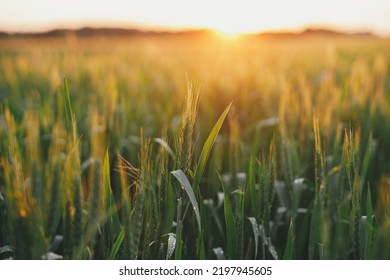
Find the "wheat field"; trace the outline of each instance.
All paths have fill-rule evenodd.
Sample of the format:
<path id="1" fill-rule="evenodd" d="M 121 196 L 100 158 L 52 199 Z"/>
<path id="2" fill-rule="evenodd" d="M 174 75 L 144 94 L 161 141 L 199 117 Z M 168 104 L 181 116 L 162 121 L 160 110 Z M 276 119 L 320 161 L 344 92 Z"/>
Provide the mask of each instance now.
<path id="1" fill-rule="evenodd" d="M 2 38 L 0 44 L 0 259 L 376 259 L 390 259 L 390 40 L 381 38 L 342 36 L 336 37 L 272 38 L 250 37 L 226 40 L 214 36 L 157 35 L 153 36 L 79 38 L 72 36 L 61 38 Z"/>

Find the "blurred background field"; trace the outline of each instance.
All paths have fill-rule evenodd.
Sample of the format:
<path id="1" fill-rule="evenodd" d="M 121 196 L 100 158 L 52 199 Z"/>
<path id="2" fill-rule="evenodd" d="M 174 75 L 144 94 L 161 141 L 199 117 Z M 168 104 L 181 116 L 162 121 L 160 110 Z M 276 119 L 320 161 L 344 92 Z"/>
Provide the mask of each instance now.
<path id="1" fill-rule="evenodd" d="M 390 40 L 376 37 L 312 34 L 305 36 L 258 36 L 224 37 L 206 32 L 193 33 L 133 36 L 52 37 L 34 38 L 0 38 L 0 257 L 20 259 L 62 258 L 71 259 L 374 259 L 390 259 Z"/>

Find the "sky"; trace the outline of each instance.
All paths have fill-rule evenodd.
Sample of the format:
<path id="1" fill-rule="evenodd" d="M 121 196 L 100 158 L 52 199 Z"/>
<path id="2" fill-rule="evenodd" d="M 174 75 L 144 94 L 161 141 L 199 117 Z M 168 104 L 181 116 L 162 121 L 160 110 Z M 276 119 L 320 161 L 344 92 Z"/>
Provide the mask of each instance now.
<path id="1" fill-rule="evenodd" d="M 324 27 L 353 32 L 368 31 L 381 35 L 390 36 L 390 0 L 384 0 L 250 0 L 112 0 L 106 1 L 90 0 L 0 0 L 0 30 L 11 32 L 40 31 L 45 31 L 55 28 L 76 28 L 88 26 L 97 27 L 143 27 L 149 29 L 161 28 L 167 29 L 208 28 L 227 33 L 247 33 L 263 31 L 288 30 L 298 30 L 308 27 Z"/>

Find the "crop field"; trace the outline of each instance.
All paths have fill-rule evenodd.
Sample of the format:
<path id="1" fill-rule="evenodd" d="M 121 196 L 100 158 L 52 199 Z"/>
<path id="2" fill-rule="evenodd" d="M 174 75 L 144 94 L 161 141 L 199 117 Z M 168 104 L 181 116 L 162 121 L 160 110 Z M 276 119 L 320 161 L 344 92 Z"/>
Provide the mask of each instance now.
<path id="1" fill-rule="evenodd" d="M 390 40 L 372 37 L 345 36 L 331 37 L 314 36 L 279 38 L 248 37 L 224 39 L 216 36 L 194 35 L 157 35 L 122 37 L 6 38 L 0 39 L 0 259 L 341 259 L 390 259 Z"/>

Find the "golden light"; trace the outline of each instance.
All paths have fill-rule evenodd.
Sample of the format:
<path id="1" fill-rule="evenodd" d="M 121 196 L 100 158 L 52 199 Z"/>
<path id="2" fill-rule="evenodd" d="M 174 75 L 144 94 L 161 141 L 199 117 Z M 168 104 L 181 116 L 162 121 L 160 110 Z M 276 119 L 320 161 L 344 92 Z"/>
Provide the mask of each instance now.
<path id="1" fill-rule="evenodd" d="M 203 22 L 204 27 L 215 31 L 220 37 L 227 39 L 234 39 L 239 37 L 244 34 L 253 33 L 258 32 L 262 30 L 261 22 L 257 22 L 253 20 L 254 17 L 249 14 L 245 17 L 237 16 L 235 12 L 233 10 L 229 11 L 226 11 L 222 14 L 213 14 L 205 15 Z"/>
<path id="2" fill-rule="evenodd" d="M 234 40 L 240 37 L 243 33 L 243 32 L 236 31 L 228 29 L 220 28 L 212 28 L 212 29 L 218 37 L 222 38 L 223 39 L 230 40 Z"/>
<path id="3" fill-rule="evenodd" d="M 228 22 L 225 23 L 225 24 L 217 26 L 210 26 L 209 28 L 215 31 L 217 34 L 219 36 L 226 39 L 235 39 L 239 37 L 244 34 L 250 33 L 248 29 L 248 28 L 237 26 Z"/>

